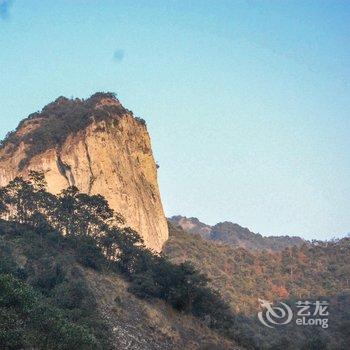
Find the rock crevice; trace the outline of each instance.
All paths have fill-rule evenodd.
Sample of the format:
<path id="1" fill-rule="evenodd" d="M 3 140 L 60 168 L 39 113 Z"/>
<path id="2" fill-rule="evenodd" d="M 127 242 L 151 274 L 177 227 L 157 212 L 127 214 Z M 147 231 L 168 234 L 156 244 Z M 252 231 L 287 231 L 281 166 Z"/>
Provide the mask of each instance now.
<path id="1" fill-rule="evenodd" d="M 67 164 L 62 161 L 60 156 L 58 152 L 56 154 L 57 159 L 56 162 L 59 173 L 66 179 L 68 187 L 69 186 L 75 186 L 75 182 L 74 177 L 71 170 L 71 167 Z"/>
<path id="2" fill-rule="evenodd" d="M 89 169 L 90 173 L 89 183 L 88 194 L 91 194 L 93 184 L 96 179 L 96 178 L 93 172 L 92 167 L 91 159 L 89 151 L 88 146 L 85 140 L 86 140 L 86 134 L 84 140 L 83 138 L 83 143 L 85 148 L 88 164 Z"/>

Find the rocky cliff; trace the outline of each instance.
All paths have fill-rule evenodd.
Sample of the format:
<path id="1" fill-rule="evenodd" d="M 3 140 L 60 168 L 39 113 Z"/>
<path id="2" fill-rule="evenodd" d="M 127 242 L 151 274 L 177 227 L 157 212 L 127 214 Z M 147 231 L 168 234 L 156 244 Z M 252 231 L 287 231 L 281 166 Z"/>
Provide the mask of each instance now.
<path id="1" fill-rule="evenodd" d="M 144 121 L 133 116 L 132 112 L 125 109 L 112 93 L 98 93 L 85 100 L 60 98 L 22 121 L 14 132 L 8 134 L 0 149 L 0 186 L 4 186 L 15 177 L 19 175 L 25 178 L 31 170 L 44 171 L 49 191 L 56 194 L 71 185 L 75 186 L 82 192 L 90 194 L 101 194 L 108 200 L 112 208 L 123 215 L 127 224 L 139 232 L 144 239 L 147 246 L 157 251 L 161 250 L 163 243 L 168 239 L 168 229 L 162 206 L 157 180 L 157 167 L 153 157 L 150 138 Z"/>

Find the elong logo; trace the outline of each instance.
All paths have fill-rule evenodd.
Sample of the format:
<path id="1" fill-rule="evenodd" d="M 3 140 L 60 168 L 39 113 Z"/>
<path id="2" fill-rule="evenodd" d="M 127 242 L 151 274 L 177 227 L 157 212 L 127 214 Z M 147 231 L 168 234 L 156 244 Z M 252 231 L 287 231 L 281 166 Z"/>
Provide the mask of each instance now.
<path id="1" fill-rule="evenodd" d="M 323 328 L 328 328 L 328 318 L 329 312 L 327 311 L 329 304 L 327 301 L 318 301 L 314 302 L 306 301 L 297 301 L 294 305 L 299 309 L 296 313 L 296 317 L 295 322 L 297 326 L 320 326 Z M 277 325 L 287 325 L 292 321 L 294 314 L 290 306 L 283 302 L 279 302 L 279 306 L 273 306 L 273 303 L 259 298 L 259 302 L 263 310 L 258 313 L 258 319 L 265 327 L 273 328 Z"/>

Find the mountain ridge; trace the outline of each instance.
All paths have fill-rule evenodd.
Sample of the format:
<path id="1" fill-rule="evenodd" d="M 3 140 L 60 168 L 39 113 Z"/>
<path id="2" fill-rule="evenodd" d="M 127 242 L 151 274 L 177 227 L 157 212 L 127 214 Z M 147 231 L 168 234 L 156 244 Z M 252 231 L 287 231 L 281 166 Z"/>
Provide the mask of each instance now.
<path id="1" fill-rule="evenodd" d="M 247 249 L 254 249 L 281 250 L 287 247 L 297 245 L 295 246 L 300 246 L 306 242 L 306 241 L 299 237 L 295 236 L 263 236 L 239 225 L 239 224 L 226 221 L 218 223 L 212 226 L 206 224 L 193 217 L 188 218 L 180 215 L 169 217 L 169 222 L 176 226 L 180 226 L 185 232 L 192 234 L 198 234 L 203 238 L 221 244 L 230 244 L 228 245 L 243 247 Z"/>

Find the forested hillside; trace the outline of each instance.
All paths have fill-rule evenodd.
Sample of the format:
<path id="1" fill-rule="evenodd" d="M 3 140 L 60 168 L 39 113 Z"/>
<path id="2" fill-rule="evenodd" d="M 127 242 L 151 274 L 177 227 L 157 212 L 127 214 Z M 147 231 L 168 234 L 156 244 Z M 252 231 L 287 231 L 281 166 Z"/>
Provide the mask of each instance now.
<path id="1" fill-rule="evenodd" d="M 210 285 L 220 293 L 236 314 L 247 316 L 254 322 L 250 330 L 256 339 L 255 343 L 267 348 L 276 342 L 276 347 L 283 338 L 285 349 L 298 349 L 305 345 L 307 350 L 313 347 L 307 342 L 318 332 L 307 327 L 297 329 L 292 327 L 287 327 L 279 330 L 283 336 L 277 334 L 273 331 L 266 330 L 258 323 L 254 324 L 259 308 L 258 298 L 272 301 L 287 300 L 291 304 L 298 300 L 321 300 L 325 298 L 331 300 L 330 317 L 330 328 L 326 331 L 321 329 L 319 337 L 322 341 L 322 346 L 316 342 L 314 349 L 346 349 L 349 343 L 348 332 L 350 325 L 350 239 L 346 238 L 337 241 L 325 242 L 316 242 L 298 247 L 291 247 L 278 252 L 273 252 L 265 250 L 252 250 L 220 244 L 203 239 L 198 235 L 186 233 L 179 227 L 175 227 L 170 223 L 170 238 L 164 249 L 165 254 L 172 261 L 176 263 L 188 260 L 210 279 Z"/>
<path id="2" fill-rule="evenodd" d="M 132 349 L 252 349 L 327 350 L 349 349 L 349 266 L 350 248 L 349 239 L 332 242 L 316 242 L 311 245 L 288 248 L 280 252 L 252 251 L 203 240 L 200 236 L 188 234 L 170 225 L 171 237 L 161 256 L 146 248 L 138 233 L 125 226 L 123 218 L 112 210 L 103 197 L 86 195 L 71 187 L 56 196 L 46 191 L 43 173 L 31 172 L 29 182 L 18 177 L 0 190 L 0 264 L 0 343 L 9 349 L 33 348 L 44 349 L 113 349 L 126 347 Z M 258 298 L 274 301 L 284 300 L 290 304 L 298 300 L 327 300 L 330 304 L 329 328 L 298 327 L 293 323 L 274 329 L 266 328 L 257 321 Z"/>
<path id="3" fill-rule="evenodd" d="M 131 284 L 118 271 L 87 267 L 85 263 L 92 262 L 93 246 L 84 245 L 81 249 L 71 238 L 61 239 L 58 247 L 58 236 L 51 232 L 41 232 L 29 226 L 12 222 L 0 221 L 0 344 L 7 349 L 51 349 L 74 350 L 87 349 L 91 350 L 104 349 L 164 350 L 189 349 L 242 349 L 232 342 L 207 328 L 200 320 L 172 309 L 167 303 L 156 299 L 140 299 L 128 290 Z"/>
<path id="4" fill-rule="evenodd" d="M 56 196 L 46 192 L 43 173 L 31 172 L 29 182 L 18 177 L 0 190 L 0 214 L 5 220 L 0 221 L 0 286 L 0 312 L 2 316 L 0 323 L 0 344 L 9 349 L 33 348 L 44 349 L 114 349 L 121 340 L 129 338 L 128 346 L 133 349 L 176 349 L 190 344 L 189 349 L 204 348 L 208 345 L 226 349 L 236 348 L 235 341 L 243 343 L 232 330 L 234 316 L 219 294 L 208 288 L 206 277 L 198 272 L 188 263 L 175 264 L 147 249 L 139 235 L 128 227 L 122 226 L 123 218 L 112 210 L 104 198 L 79 193 L 73 186 Z M 150 316 L 152 312 L 162 318 L 162 325 Z M 111 301 L 111 293 L 117 292 L 118 284 L 120 291 Z M 145 300 L 143 306 L 135 299 Z M 146 302 L 155 304 L 153 309 Z M 138 327 L 132 331 L 130 327 Z"/>

